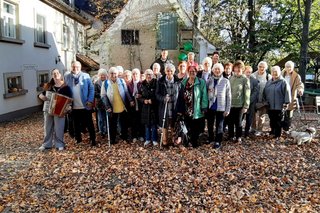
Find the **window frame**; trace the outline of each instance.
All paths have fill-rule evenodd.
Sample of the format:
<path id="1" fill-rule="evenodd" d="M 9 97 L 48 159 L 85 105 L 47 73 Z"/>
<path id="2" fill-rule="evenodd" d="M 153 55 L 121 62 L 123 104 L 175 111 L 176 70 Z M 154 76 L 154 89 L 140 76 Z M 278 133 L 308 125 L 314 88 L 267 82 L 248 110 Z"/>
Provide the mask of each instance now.
<path id="1" fill-rule="evenodd" d="M 140 31 L 135 29 L 121 29 L 121 45 L 140 45 Z M 130 38 L 125 39 L 124 37 L 126 36 L 126 37 L 130 36 Z"/>
<path id="2" fill-rule="evenodd" d="M 47 29 L 47 20 L 46 16 L 40 13 L 36 12 L 35 11 L 34 26 L 34 47 L 46 48 L 47 49 L 51 47 L 52 46 L 48 44 L 48 39 L 47 32 L 46 27 Z M 39 22 L 38 24 L 39 18 L 41 18 L 43 23 L 42 24 L 41 29 L 42 27 L 40 34 L 42 34 L 43 38 L 43 40 L 39 39 Z"/>
<path id="3" fill-rule="evenodd" d="M 62 50 L 69 50 L 70 48 L 70 35 L 69 37 L 70 32 L 70 28 L 67 24 L 63 24 L 62 27 Z M 65 31 L 66 28 L 66 33 Z"/>
<path id="4" fill-rule="evenodd" d="M 19 14 L 19 2 L 15 1 L 4 0 L 2 1 L 0 0 L 0 21 L 1 19 L 0 26 L 0 42 L 3 42 L 17 44 L 21 45 L 25 43 L 25 41 L 20 39 L 20 33 Z M 14 19 L 14 29 L 15 35 L 13 36 L 9 36 L 5 35 L 5 26 L 4 18 L 5 14 L 4 7 L 5 3 L 6 4 L 14 6 L 14 13 L 15 14 L 11 15 Z"/>
<path id="5" fill-rule="evenodd" d="M 2 27 L 1 36 L 11 39 L 17 39 L 17 5 L 10 2 L 9 1 L 3 1 L 1 9 L 1 20 L 2 20 L 1 27 Z M 8 24 L 7 22 L 9 21 L 6 21 L 7 19 L 10 19 L 10 18 L 13 20 L 13 36 L 8 35 L 10 34 L 10 29 L 8 30 L 6 26 L 6 22 L 10 28 L 11 24 Z M 12 7 L 13 7 L 13 14 L 11 14 L 5 11 L 5 4 L 6 4 Z M 9 31 L 9 34 L 5 34 L 8 33 L 7 31 Z"/>
<path id="6" fill-rule="evenodd" d="M 42 88 L 44 87 L 40 85 L 43 83 L 48 83 L 50 80 L 50 71 L 48 70 L 38 70 L 36 71 L 37 79 L 37 86 L 36 88 L 38 92 L 41 91 L 43 91 L 44 88 Z M 41 75 L 45 75 L 49 76 L 47 78 L 48 81 L 46 82 L 42 82 L 41 79 Z"/>
<path id="7" fill-rule="evenodd" d="M 25 89 L 24 88 L 24 83 L 23 72 L 10 72 L 6 73 L 3 73 L 4 83 L 4 89 L 5 93 L 3 95 L 4 99 L 14 97 L 26 94 L 29 91 Z M 8 78 L 13 78 L 15 77 L 20 77 L 21 82 L 20 85 L 21 86 L 17 85 L 17 89 L 19 89 L 15 92 L 9 92 Z M 19 88 L 20 87 L 22 88 Z"/>

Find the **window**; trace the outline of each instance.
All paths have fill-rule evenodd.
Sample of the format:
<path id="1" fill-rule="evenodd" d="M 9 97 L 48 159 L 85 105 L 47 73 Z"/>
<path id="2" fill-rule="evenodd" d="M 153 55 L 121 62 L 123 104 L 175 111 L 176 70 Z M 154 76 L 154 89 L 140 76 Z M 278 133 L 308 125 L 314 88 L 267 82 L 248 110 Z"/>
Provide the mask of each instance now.
<path id="1" fill-rule="evenodd" d="M 4 81 L 5 91 L 4 98 L 8 98 L 26 94 L 28 91 L 24 89 L 23 80 L 23 76 L 22 72 L 17 72 L 13 73 L 4 73 Z"/>
<path id="2" fill-rule="evenodd" d="M 159 19 L 159 23 L 158 42 L 158 48 L 161 49 L 177 49 L 178 43 L 178 24 L 177 20 L 178 18 L 176 14 L 172 13 L 161 13 L 158 18 Z"/>
<path id="3" fill-rule="evenodd" d="M 78 52 L 83 52 L 84 44 L 84 39 L 83 32 L 79 31 L 78 34 Z"/>
<path id="4" fill-rule="evenodd" d="M 15 39 L 16 37 L 16 5 L 6 2 L 3 3 L 2 16 L 3 23 L 2 28 L 2 36 Z"/>
<path id="5" fill-rule="evenodd" d="M 121 33 L 121 37 L 122 45 L 138 45 L 139 43 L 139 30 L 122 30 Z"/>
<path id="6" fill-rule="evenodd" d="M 62 39 L 63 43 L 63 48 L 64 50 L 68 50 L 69 48 L 69 42 L 70 44 L 69 35 L 69 27 L 67 25 L 63 25 Z"/>
<path id="7" fill-rule="evenodd" d="M 48 70 L 45 70 L 41 71 L 37 71 L 37 91 L 42 91 L 45 84 L 49 82 L 49 72 Z"/>
<path id="8" fill-rule="evenodd" d="M 35 42 L 44 43 L 45 45 L 46 41 L 46 21 L 44 16 L 37 14 L 36 13 L 36 18 L 35 35 Z"/>

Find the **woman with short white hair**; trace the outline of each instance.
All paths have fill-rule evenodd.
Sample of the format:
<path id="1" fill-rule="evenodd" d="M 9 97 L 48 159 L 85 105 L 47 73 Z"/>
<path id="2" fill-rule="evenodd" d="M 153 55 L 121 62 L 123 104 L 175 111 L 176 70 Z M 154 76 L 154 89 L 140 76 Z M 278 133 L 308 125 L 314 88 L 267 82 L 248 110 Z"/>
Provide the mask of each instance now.
<path id="1" fill-rule="evenodd" d="M 197 74 L 198 79 L 199 78 L 202 78 L 207 84 L 209 79 L 209 78 L 211 74 L 212 66 L 212 59 L 209 57 L 205 57 L 207 58 L 204 58 L 202 62 L 203 68 L 203 70 L 199 70 Z"/>
<path id="2" fill-rule="evenodd" d="M 157 79 L 157 80 L 162 77 L 160 70 L 161 70 L 161 67 L 159 63 L 155 63 L 152 65 L 153 77 Z"/>
<path id="3" fill-rule="evenodd" d="M 133 142 L 137 142 L 138 138 L 142 143 L 144 140 L 144 127 L 143 129 L 140 122 L 141 118 L 141 103 L 138 102 L 139 95 L 138 92 L 140 90 L 141 86 L 141 82 L 140 77 L 141 73 L 139 69 L 135 67 L 132 71 L 132 79 L 131 81 L 127 83 L 128 91 L 131 96 L 131 97 L 133 101 L 134 99 L 135 105 L 129 108 L 128 111 L 129 116 L 128 117 L 129 128 L 131 128 L 131 134 L 133 141 Z"/>
<path id="4" fill-rule="evenodd" d="M 168 138 L 168 130 L 169 128 L 173 128 L 174 121 L 176 116 L 175 114 L 175 110 L 177 102 L 178 94 L 180 87 L 180 82 L 176 75 L 174 75 L 175 71 L 176 70 L 174 65 L 170 63 L 165 65 L 165 75 L 160 78 L 157 83 L 156 92 L 156 96 L 159 106 L 159 124 L 160 126 L 164 126 L 163 133 L 163 145 L 167 145 L 169 143 Z M 165 116 L 165 121 L 163 122 L 162 118 L 164 118 Z M 165 112 L 165 108 L 167 109 Z M 163 113 L 166 112 L 166 114 Z"/>
<path id="5" fill-rule="evenodd" d="M 196 67 L 197 71 L 199 68 L 199 66 L 197 62 L 195 62 L 195 54 L 194 52 L 190 52 L 188 53 L 187 66 L 189 67 L 191 66 Z"/>
<path id="6" fill-rule="evenodd" d="M 259 84 L 258 83 L 259 89 L 258 101 L 256 104 L 257 111 L 255 116 L 254 117 L 252 126 L 256 131 L 255 135 L 256 134 L 257 136 L 261 135 L 262 131 L 263 124 L 265 123 L 265 116 L 267 113 L 267 108 L 263 103 L 262 99 L 265 86 L 268 80 L 271 80 L 272 76 L 271 75 L 267 73 L 268 65 L 265 61 L 260 61 L 258 64 L 258 70 L 254 72 L 251 76 L 258 80 Z"/>
<path id="7" fill-rule="evenodd" d="M 157 81 L 153 76 L 153 72 L 150 68 L 145 71 L 146 78 L 143 82 L 142 80 L 141 86 L 139 90 L 139 102 L 142 103 L 141 116 L 141 123 L 145 128 L 145 141 L 144 146 L 149 146 L 152 142 L 153 146 L 157 146 L 158 144 L 157 139 L 158 139 L 157 135 L 157 131 L 158 113 L 157 115 L 158 104 L 156 100 L 156 87 Z"/>
<path id="8" fill-rule="evenodd" d="M 123 78 L 125 81 L 127 85 L 132 79 L 132 72 L 129 70 L 125 70 L 123 74 Z"/>
<path id="9" fill-rule="evenodd" d="M 110 144 L 116 144 L 115 138 L 116 139 L 117 127 L 118 119 L 121 127 L 121 133 L 120 138 L 125 141 L 128 139 L 127 117 L 127 110 L 129 106 L 134 106 L 134 102 L 131 97 L 129 93 L 125 82 L 122 78 L 118 78 L 118 71 L 116 67 L 111 67 L 108 72 L 109 76 L 108 80 L 104 81 L 101 87 L 101 97 L 103 102 L 105 106 L 106 111 L 111 114 L 109 122 L 110 128 Z"/>
<path id="10" fill-rule="evenodd" d="M 222 140 L 223 136 L 223 128 L 224 118 L 230 113 L 231 103 L 231 89 L 229 80 L 223 77 L 224 68 L 221 63 L 217 63 L 213 65 L 212 74 L 208 81 L 208 92 L 209 108 L 207 112 L 207 121 L 208 129 L 209 141 L 213 146 L 213 148 L 217 149 L 221 147 Z M 213 127 L 215 122 L 215 136 L 214 138 Z"/>
<path id="11" fill-rule="evenodd" d="M 103 102 L 101 98 L 101 87 L 103 83 L 107 78 L 108 74 L 107 70 L 102 68 L 98 70 L 98 79 L 95 83 L 94 85 L 95 91 L 95 104 L 97 116 L 97 121 L 99 132 L 102 138 L 105 138 L 107 131 L 106 113 L 105 108 Z"/>
<path id="12" fill-rule="evenodd" d="M 288 132 L 291 125 L 293 115 L 293 111 L 297 108 L 298 103 L 297 96 L 302 96 L 304 91 L 304 85 L 299 74 L 295 71 L 294 70 L 294 62 L 288 60 L 285 64 L 285 68 L 282 72 L 282 75 L 287 82 L 290 86 L 291 96 L 291 101 L 289 105 L 285 115 L 283 125 L 283 129 Z"/>
<path id="13" fill-rule="evenodd" d="M 271 68 L 272 80 L 268 81 L 264 89 L 263 98 L 268 104 L 268 113 L 270 120 L 270 124 L 271 130 L 270 134 L 278 140 L 281 135 L 282 126 L 281 121 L 284 115 L 283 111 L 287 109 L 288 105 L 291 101 L 290 88 L 289 84 L 286 81 L 281 75 L 281 71 L 279 66 L 275 66 Z"/>

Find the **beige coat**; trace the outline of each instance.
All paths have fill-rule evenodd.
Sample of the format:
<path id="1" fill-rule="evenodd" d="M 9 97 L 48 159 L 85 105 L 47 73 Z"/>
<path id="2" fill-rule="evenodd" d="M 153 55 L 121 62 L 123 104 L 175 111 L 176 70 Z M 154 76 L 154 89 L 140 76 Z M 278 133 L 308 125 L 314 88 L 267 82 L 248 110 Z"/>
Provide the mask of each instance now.
<path id="1" fill-rule="evenodd" d="M 290 82 L 291 98 L 291 102 L 288 107 L 288 110 L 293 110 L 297 108 L 297 97 L 298 91 L 304 92 L 304 85 L 299 74 L 297 72 L 293 71 L 290 75 Z M 282 75 L 285 79 L 286 74 L 286 70 L 283 70 L 282 73 Z"/>

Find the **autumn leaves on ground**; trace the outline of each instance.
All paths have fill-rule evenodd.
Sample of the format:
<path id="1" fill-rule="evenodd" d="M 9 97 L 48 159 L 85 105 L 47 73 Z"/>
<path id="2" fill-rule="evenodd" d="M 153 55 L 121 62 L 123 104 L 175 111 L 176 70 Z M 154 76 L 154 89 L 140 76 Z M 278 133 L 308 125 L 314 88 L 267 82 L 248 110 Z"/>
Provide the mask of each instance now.
<path id="1" fill-rule="evenodd" d="M 134 212 L 138 211 L 155 212 L 221 212 L 232 212 L 246 210 L 246 212 L 295 212 L 320 212 L 320 147 L 319 140 L 315 139 L 312 143 L 299 147 L 293 144 L 291 139 L 280 142 L 270 141 L 266 138 L 258 138 L 246 141 L 242 144 L 227 144 L 217 152 L 208 145 L 203 145 L 197 149 L 172 147 L 162 150 L 150 147 L 145 149 L 142 143 L 132 144 L 119 143 L 109 148 L 104 140 L 99 147 L 91 148 L 87 140 L 78 146 L 67 137 L 67 149 L 61 152 L 54 150 L 43 152 L 38 151 L 43 135 L 43 120 L 40 112 L 23 120 L 0 125 L 0 212 L 110 212 Z"/>

